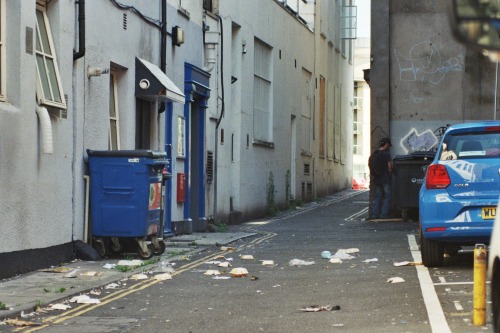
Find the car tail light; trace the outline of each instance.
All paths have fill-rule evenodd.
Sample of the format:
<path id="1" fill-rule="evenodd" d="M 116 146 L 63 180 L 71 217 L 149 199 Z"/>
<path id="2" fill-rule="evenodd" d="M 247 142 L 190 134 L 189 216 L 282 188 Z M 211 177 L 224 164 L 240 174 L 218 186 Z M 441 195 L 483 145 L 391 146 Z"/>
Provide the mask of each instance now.
<path id="1" fill-rule="evenodd" d="M 444 227 L 436 227 L 432 228 L 428 228 L 427 227 L 426 232 L 437 232 L 444 231 L 447 229 Z"/>
<path id="2" fill-rule="evenodd" d="M 489 126 L 488 128 L 487 126 L 485 130 L 488 131 L 492 131 L 497 132 L 495 131 L 500 131 L 500 126 Z"/>
<path id="3" fill-rule="evenodd" d="M 445 166 L 440 164 L 432 164 L 427 168 L 426 181 L 426 189 L 442 189 L 448 187 L 451 182 L 447 171 Z"/>

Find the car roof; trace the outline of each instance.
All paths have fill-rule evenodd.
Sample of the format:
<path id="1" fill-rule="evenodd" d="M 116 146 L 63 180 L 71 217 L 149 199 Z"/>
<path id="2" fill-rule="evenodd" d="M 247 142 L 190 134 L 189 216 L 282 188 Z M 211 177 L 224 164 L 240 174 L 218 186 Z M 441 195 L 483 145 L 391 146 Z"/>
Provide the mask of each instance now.
<path id="1" fill-rule="evenodd" d="M 473 122 L 463 123 L 457 124 L 450 126 L 446 132 L 453 131 L 461 132 L 463 130 L 471 130 L 478 131 L 483 130 L 488 127 L 495 126 L 500 126 L 500 120 L 493 120 L 489 121 Z"/>

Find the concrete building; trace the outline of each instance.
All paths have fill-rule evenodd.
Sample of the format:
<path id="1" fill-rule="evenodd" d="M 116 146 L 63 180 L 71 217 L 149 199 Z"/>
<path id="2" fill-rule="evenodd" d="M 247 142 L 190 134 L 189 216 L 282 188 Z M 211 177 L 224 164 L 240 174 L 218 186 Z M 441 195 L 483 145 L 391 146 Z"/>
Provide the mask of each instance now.
<path id="1" fill-rule="evenodd" d="M 362 178 L 369 181 L 368 159 L 371 153 L 370 146 L 370 87 L 366 79 L 366 72 L 370 70 L 370 38 L 356 38 L 354 45 L 354 96 L 353 125 L 353 177 Z"/>
<path id="2" fill-rule="evenodd" d="M 258 0 L 250 2 L 241 0 L 202 1 L 166 0 L 146 3 L 138 0 L 116 1 L 0 1 L 0 154 L 0 205 L 2 213 L 0 252 L 0 278 L 68 260 L 74 256 L 74 240 L 88 241 L 88 202 L 89 176 L 87 150 L 124 150 L 147 149 L 166 151 L 170 162 L 166 169 L 173 177 L 166 182 L 165 221 L 168 231 L 179 233 L 205 230 L 209 219 L 235 223 L 266 214 L 269 210 L 287 206 L 290 200 L 304 201 L 350 187 L 352 172 L 352 44 L 349 25 L 340 23 L 353 20 L 350 1 L 302 1 L 294 8 L 291 1 Z"/>
<path id="3" fill-rule="evenodd" d="M 448 6 L 448 1 L 442 0 L 436 1 L 420 0 L 410 1 L 378 0 L 372 2 L 371 39 L 372 59 L 370 77 L 372 112 L 371 122 L 372 142 L 372 151 L 383 136 L 391 137 L 393 143 L 392 156 L 408 154 L 417 151 L 435 149 L 442 132 L 448 125 L 469 121 L 493 119 L 495 113 L 498 120 L 498 109 L 494 110 L 495 105 L 495 81 L 496 77 L 495 64 L 491 63 L 488 58 L 479 52 L 470 49 L 455 40 L 450 29 Z"/>

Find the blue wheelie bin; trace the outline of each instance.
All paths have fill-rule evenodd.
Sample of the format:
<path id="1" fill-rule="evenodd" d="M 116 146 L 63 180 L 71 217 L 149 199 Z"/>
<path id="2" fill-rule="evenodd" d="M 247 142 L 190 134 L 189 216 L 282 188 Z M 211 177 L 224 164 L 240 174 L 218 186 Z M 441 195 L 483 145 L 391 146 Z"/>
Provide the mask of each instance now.
<path id="1" fill-rule="evenodd" d="M 168 162 L 165 152 L 149 150 L 128 150 L 106 151 L 87 150 L 90 176 L 90 194 L 91 228 L 93 245 L 102 257 L 106 256 L 109 252 L 119 253 L 132 246 L 141 258 L 146 259 L 151 258 L 154 254 L 159 255 L 165 251 L 165 244 L 163 240 L 163 218 L 162 185 L 163 179 L 162 170 Z"/>

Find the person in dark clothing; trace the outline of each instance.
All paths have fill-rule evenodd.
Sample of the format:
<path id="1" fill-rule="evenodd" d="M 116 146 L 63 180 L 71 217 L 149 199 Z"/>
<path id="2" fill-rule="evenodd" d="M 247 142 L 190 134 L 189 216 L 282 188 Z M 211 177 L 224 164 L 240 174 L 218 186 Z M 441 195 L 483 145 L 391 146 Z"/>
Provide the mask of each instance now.
<path id="1" fill-rule="evenodd" d="M 383 138 L 380 142 L 379 149 L 372 154 L 369 159 L 369 167 L 371 175 L 370 185 L 374 190 L 374 199 L 372 203 L 371 213 L 368 219 L 384 219 L 391 218 L 390 212 L 391 202 L 391 189 L 392 167 L 393 167 L 391 155 L 389 151 L 392 145 L 390 138 Z"/>

